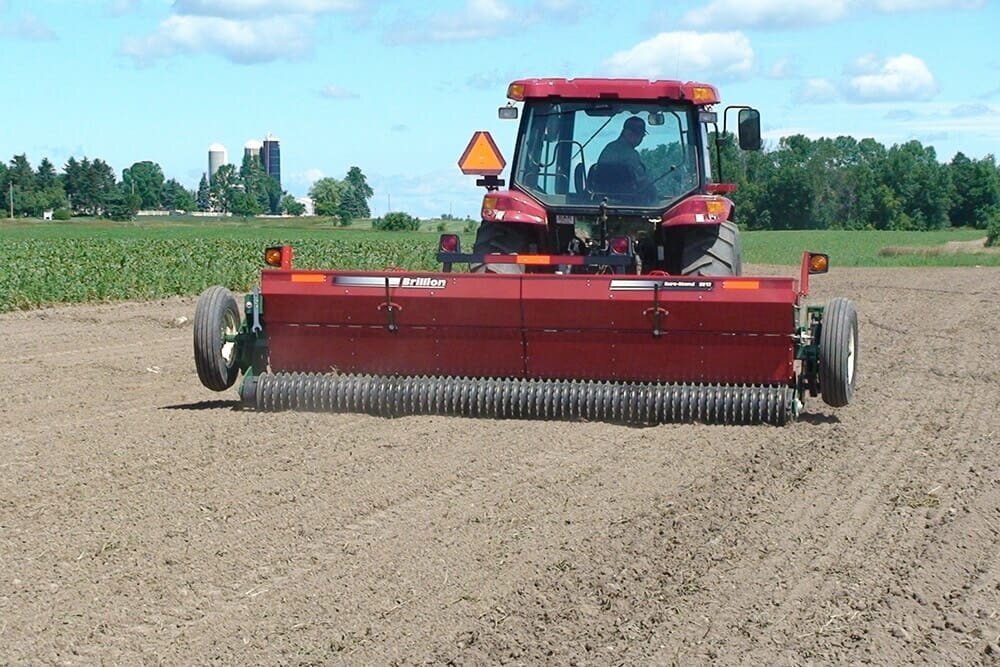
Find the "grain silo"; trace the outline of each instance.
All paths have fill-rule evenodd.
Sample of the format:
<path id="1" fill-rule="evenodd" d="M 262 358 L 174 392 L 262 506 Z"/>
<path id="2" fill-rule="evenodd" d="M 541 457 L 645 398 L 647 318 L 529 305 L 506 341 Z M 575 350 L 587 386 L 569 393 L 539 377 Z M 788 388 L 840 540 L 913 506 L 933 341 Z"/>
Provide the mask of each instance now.
<path id="1" fill-rule="evenodd" d="M 244 157 L 251 157 L 261 161 L 261 151 L 263 144 L 260 140 L 254 139 L 250 139 L 245 143 L 244 150 Z"/>
<path id="2" fill-rule="evenodd" d="M 265 172 L 276 180 L 280 185 L 281 181 L 280 150 L 280 142 L 278 138 L 269 133 L 263 142 L 262 148 L 264 168 Z"/>
<path id="3" fill-rule="evenodd" d="M 226 148 L 222 144 L 214 143 L 208 148 L 209 182 L 213 178 L 215 174 L 220 167 L 228 162 Z"/>

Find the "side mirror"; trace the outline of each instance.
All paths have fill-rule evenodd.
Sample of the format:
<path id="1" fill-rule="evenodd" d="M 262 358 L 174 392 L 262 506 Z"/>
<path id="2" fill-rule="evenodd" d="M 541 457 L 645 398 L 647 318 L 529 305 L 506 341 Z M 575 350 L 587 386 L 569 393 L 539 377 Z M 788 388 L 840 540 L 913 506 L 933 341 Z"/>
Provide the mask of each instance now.
<path id="1" fill-rule="evenodd" d="M 510 104 L 499 108 L 498 111 L 498 118 L 505 120 L 518 119 L 518 108 Z"/>
<path id="2" fill-rule="evenodd" d="M 760 150 L 762 146 L 760 123 L 760 114 L 757 109 L 744 108 L 739 110 L 738 121 L 738 131 L 739 145 L 742 150 Z"/>
<path id="3" fill-rule="evenodd" d="M 647 122 L 651 126 L 660 126 L 664 124 L 664 116 L 662 112 L 649 112 Z"/>

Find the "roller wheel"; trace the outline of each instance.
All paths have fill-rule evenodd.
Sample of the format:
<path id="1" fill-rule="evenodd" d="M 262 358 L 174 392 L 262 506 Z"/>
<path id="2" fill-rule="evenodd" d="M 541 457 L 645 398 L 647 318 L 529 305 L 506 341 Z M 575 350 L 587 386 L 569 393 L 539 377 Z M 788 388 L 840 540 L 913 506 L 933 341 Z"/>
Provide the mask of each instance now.
<path id="1" fill-rule="evenodd" d="M 500 222 L 482 222 L 478 229 L 473 252 L 477 254 L 522 254 L 528 251 L 529 244 L 528 237 L 518 225 Z M 515 264 L 473 264 L 470 268 L 471 272 L 482 273 L 488 272 L 497 273 L 524 273 L 524 266 Z"/>
<path id="2" fill-rule="evenodd" d="M 819 377 L 820 391 L 823 401 L 833 407 L 843 407 L 849 403 L 853 395 L 857 379 L 858 343 L 858 322 L 856 309 L 850 301 L 844 298 L 835 298 L 827 306 L 824 311 L 819 339 Z"/>
<path id="3" fill-rule="evenodd" d="M 216 391 L 226 390 L 234 384 L 239 374 L 237 347 L 235 342 L 226 342 L 226 336 L 234 336 L 239 332 L 241 318 L 239 308 L 234 296 L 227 288 L 214 286 L 204 290 L 197 303 L 194 324 L 194 351 L 197 371 L 202 384 L 209 389 Z"/>
<path id="4" fill-rule="evenodd" d="M 707 276 L 738 276 L 742 274 L 741 243 L 738 227 L 732 222 L 726 221 L 717 226 L 703 226 L 691 227 L 685 235 L 681 261 L 682 275 Z"/>

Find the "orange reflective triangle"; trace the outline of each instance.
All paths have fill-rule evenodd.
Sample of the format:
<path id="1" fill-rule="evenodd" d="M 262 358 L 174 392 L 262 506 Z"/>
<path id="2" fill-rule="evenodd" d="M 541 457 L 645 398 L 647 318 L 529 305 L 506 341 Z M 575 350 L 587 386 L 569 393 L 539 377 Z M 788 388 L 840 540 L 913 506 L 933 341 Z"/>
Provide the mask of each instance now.
<path id="1" fill-rule="evenodd" d="M 458 164 L 464 175 L 497 175 L 502 172 L 506 163 L 488 131 L 476 131 L 461 157 Z"/>

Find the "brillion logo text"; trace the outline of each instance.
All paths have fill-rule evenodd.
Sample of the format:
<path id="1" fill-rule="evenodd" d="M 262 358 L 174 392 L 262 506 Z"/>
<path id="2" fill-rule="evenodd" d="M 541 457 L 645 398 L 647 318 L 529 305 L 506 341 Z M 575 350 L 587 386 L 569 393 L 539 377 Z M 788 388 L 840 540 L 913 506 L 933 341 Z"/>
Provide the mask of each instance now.
<path id="1" fill-rule="evenodd" d="M 441 289 L 446 286 L 446 279 L 423 277 L 402 277 L 400 287 L 407 288 Z"/>

